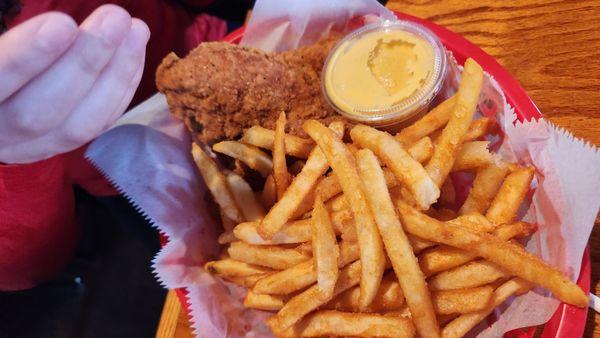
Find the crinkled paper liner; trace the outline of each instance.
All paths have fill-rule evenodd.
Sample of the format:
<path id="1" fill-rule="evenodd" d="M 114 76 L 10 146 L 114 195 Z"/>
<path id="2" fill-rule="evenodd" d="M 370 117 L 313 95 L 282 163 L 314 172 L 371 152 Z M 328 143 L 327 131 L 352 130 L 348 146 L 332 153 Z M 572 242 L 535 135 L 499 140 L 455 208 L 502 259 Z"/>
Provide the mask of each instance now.
<path id="1" fill-rule="evenodd" d="M 153 262 L 153 268 L 160 283 L 170 289 L 185 288 L 194 334 L 199 337 L 267 337 L 271 335 L 264 324 L 265 312 L 246 309 L 241 305 L 245 290 L 214 278 L 203 270 L 203 263 L 217 257 L 219 250 L 217 239 L 219 228 L 215 210 L 208 210 L 206 187 L 198 174 L 190 154 L 191 139 L 182 123 L 169 115 L 164 96 L 157 94 L 129 112 L 108 131 L 93 142 L 85 155 L 113 184 L 152 225 L 168 238 L 168 242 L 156 256 Z M 537 168 L 530 201 L 523 208 L 524 219 L 538 224 L 539 229 L 527 243 L 527 249 L 563 271 L 575 281 L 579 273 L 583 254 L 600 205 L 600 155 L 597 148 L 542 119 L 520 123 L 496 82 L 487 73 L 479 108 L 483 113 L 496 119 L 504 133 L 498 141 L 499 153 L 506 159 Z M 513 299 L 496 311 L 497 319 L 491 325 L 485 321 L 475 330 L 479 337 L 497 337 L 506 331 L 546 323 L 559 303 L 540 288 Z M 451 61 L 449 78 L 450 92 L 456 85 L 460 67 Z M 488 110 L 491 104 L 498 108 L 496 112 Z"/>

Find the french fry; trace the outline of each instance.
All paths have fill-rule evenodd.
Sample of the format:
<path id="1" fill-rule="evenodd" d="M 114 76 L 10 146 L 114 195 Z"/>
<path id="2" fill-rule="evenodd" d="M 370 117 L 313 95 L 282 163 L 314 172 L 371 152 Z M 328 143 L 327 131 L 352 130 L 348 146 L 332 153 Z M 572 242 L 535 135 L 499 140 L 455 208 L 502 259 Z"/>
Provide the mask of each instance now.
<path id="1" fill-rule="evenodd" d="M 439 198 L 440 190 L 428 175 L 424 168 L 407 153 L 399 142 L 394 137 L 387 133 L 362 125 L 357 125 L 352 129 L 350 133 L 352 140 L 363 148 L 367 148 L 374 152 L 391 170 L 399 181 L 405 185 L 415 198 L 418 205 L 425 210 Z"/>
<path id="2" fill-rule="evenodd" d="M 348 201 L 347 200 L 344 195 L 345 194 L 341 194 L 331 199 L 327 202 L 326 207 L 330 212 L 334 212 L 339 211 L 346 209 L 349 209 Z"/>
<path id="3" fill-rule="evenodd" d="M 258 233 L 257 228 L 260 223 L 260 221 L 239 223 L 233 230 L 233 233 L 236 238 L 249 244 L 258 245 L 267 245 L 290 244 L 307 242 L 311 240 L 311 223 L 310 219 L 305 219 L 303 220 L 294 221 L 285 226 L 269 240 L 264 240 Z"/>
<path id="4" fill-rule="evenodd" d="M 493 157 L 488 148 L 490 141 L 472 141 L 463 143 L 463 144 L 458 153 L 451 171 L 460 171 L 475 170 L 488 165 L 494 161 Z"/>
<path id="5" fill-rule="evenodd" d="M 308 316 L 299 323 L 284 331 L 275 331 L 277 337 L 285 338 L 306 337 L 343 337 L 347 336 L 360 337 L 395 337 L 402 338 L 414 336 L 415 330 L 410 320 L 401 317 L 393 316 L 386 316 L 369 313 L 354 313 L 331 311 L 319 311 Z"/>
<path id="6" fill-rule="evenodd" d="M 356 155 L 360 177 L 363 181 L 368 203 L 373 213 L 387 253 L 400 284 L 405 292 L 406 301 L 412 315 L 413 321 L 420 336 L 425 337 L 440 337 L 439 329 L 425 278 L 419 267 L 419 265 L 397 215 L 387 187 L 383 172 L 379 163 L 373 152 L 367 149 L 362 149 Z"/>
<path id="7" fill-rule="evenodd" d="M 329 214 L 324 205 L 321 199 L 317 196 L 312 214 L 312 240 L 313 254 L 317 275 L 317 284 L 320 295 L 320 297 L 327 300 L 331 299 L 338 276 L 338 268 L 339 250 L 336 239 L 336 236 L 332 226 Z"/>
<path id="8" fill-rule="evenodd" d="M 486 117 L 483 117 L 472 121 L 467 132 L 464 137 L 464 142 L 472 141 L 477 139 L 483 136 L 491 133 L 495 131 L 497 125 L 494 119 Z"/>
<path id="9" fill-rule="evenodd" d="M 528 191 L 535 172 L 534 168 L 529 167 L 525 168 L 518 168 L 507 176 L 499 189 L 486 214 L 486 216 L 491 222 L 496 224 L 511 223 L 516 216 L 516 214 Z"/>
<path id="10" fill-rule="evenodd" d="M 277 311 L 281 309 L 289 297 L 285 296 L 279 296 L 263 294 L 259 294 L 255 293 L 250 290 L 247 294 L 245 298 L 243 303 L 245 307 L 250 308 L 267 311 Z"/>
<path id="11" fill-rule="evenodd" d="M 363 185 L 359 176 L 355 158 L 340 139 L 330 130 L 315 120 L 311 120 L 304 123 L 304 129 L 324 153 L 340 184 L 354 216 L 360 251 L 361 260 L 364 262 L 361 274 L 361 295 L 360 302 L 362 307 L 366 308 L 372 301 L 377 291 L 384 271 L 385 255 L 382 242 L 372 213 L 368 205 Z"/>
<path id="12" fill-rule="evenodd" d="M 484 260 L 477 260 L 440 273 L 429 279 L 428 283 L 431 290 L 452 290 L 477 287 L 491 283 L 502 278 L 509 277 L 507 273 L 494 264 Z"/>
<path id="13" fill-rule="evenodd" d="M 239 210 L 241 210 L 243 216 L 246 221 L 254 221 L 262 219 L 265 214 L 263 207 L 260 204 L 248 183 L 240 176 L 230 171 L 226 176 L 227 183 Z"/>
<path id="14" fill-rule="evenodd" d="M 219 235 L 217 242 L 222 245 L 232 242 L 237 240 L 232 231 L 226 231 Z"/>
<path id="15" fill-rule="evenodd" d="M 417 237 L 410 234 L 406 234 L 414 253 L 417 254 L 428 248 L 432 247 L 437 245 L 437 243 L 430 241 L 421 239 Z"/>
<path id="16" fill-rule="evenodd" d="M 463 142 L 464 137 L 468 129 L 477 105 L 483 81 L 483 72 L 480 66 L 473 60 L 470 57 L 465 63 L 454 106 L 449 120 L 437 141 L 432 157 L 428 163 L 426 169 L 428 173 L 437 186 L 441 186 L 446 179 L 450 171 L 454 165 L 455 160 Z"/>
<path id="17" fill-rule="evenodd" d="M 398 141 L 405 145 L 410 144 L 422 138 L 427 136 L 446 125 L 452 114 L 456 100 L 456 95 L 455 95 L 441 103 L 430 111 L 419 120 L 404 129 L 395 136 Z"/>
<path id="18" fill-rule="evenodd" d="M 222 278 L 226 280 L 239 286 L 241 286 L 247 288 L 252 288 L 258 280 L 264 278 L 270 274 L 268 273 L 263 273 L 265 274 L 261 274 L 246 276 L 223 276 Z"/>
<path id="19" fill-rule="evenodd" d="M 287 169 L 285 142 L 285 133 L 286 117 L 285 112 L 282 111 L 276 122 L 273 147 L 273 175 L 276 187 L 278 200 L 282 197 L 289 184 L 290 176 Z"/>
<path id="20" fill-rule="evenodd" d="M 193 158 L 205 182 L 215 201 L 220 207 L 224 214 L 229 218 L 237 223 L 242 222 L 243 218 L 242 214 L 235 202 L 231 192 L 227 184 L 224 176 L 215 163 L 199 146 L 194 143 L 192 145 L 192 152 Z"/>
<path id="21" fill-rule="evenodd" d="M 231 258 L 240 261 L 248 263 L 267 267 L 275 269 L 286 269 L 309 259 L 311 258 L 293 249 L 288 249 L 275 246 L 257 246 L 238 241 L 231 243 L 227 251 Z"/>
<path id="22" fill-rule="evenodd" d="M 588 297 L 580 287 L 559 271 L 545 263 L 536 256 L 527 252 L 522 248 L 512 243 L 504 242 L 500 239 L 488 234 L 478 234 L 457 226 L 445 224 L 429 217 L 412 208 L 401 200 L 397 200 L 396 204 L 401 216 L 404 227 L 407 231 L 419 237 L 469 251 L 475 255 L 480 256 L 504 269 L 509 273 L 550 290 L 557 298 L 564 302 L 580 307 L 587 307 Z"/>
<path id="23" fill-rule="evenodd" d="M 432 293 L 432 297 L 435 310 L 438 315 L 445 315 L 457 313 L 469 313 L 482 310 L 488 308 L 494 292 L 494 287 L 488 286 L 476 287 L 478 288 L 456 290 L 440 291 Z"/>
<path id="24" fill-rule="evenodd" d="M 256 147 L 235 141 L 222 141 L 212 146 L 213 151 L 224 154 L 241 161 L 250 168 L 260 173 L 263 177 L 267 177 L 273 170 L 273 163 L 271 158 L 265 153 Z"/>
<path id="25" fill-rule="evenodd" d="M 401 309 L 404 302 L 404 295 L 401 287 L 393 273 L 388 273 L 383 278 L 376 296 L 373 301 L 363 312 L 386 312 Z M 360 287 L 354 287 L 344 292 L 328 303 L 323 308 L 325 309 L 352 312 L 359 312 L 360 310 L 359 300 L 360 294 Z"/>
<path id="26" fill-rule="evenodd" d="M 489 207 L 493 199 L 504 180 L 504 178 L 508 172 L 508 166 L 503 163 L 493 163 L 483 167 L 479 168 L 476 175 L 471 189 L 467 198 L 461 207 L 459 213 L 463 214 L 471 212 L 485 213 Z"/>
<path id="27" fill-rule="evenodd" d="M 447 246 L 441 245 L 433 249 L 426 251 L 419 256 L 419 261 L 421 269 L 426 276 L 430 276 L 441 271 L 448 270 L 474 260 L 477 256 L 472 253 L 459 249 Z M 531 224 L 523 222 L 518 222 L 499 226 L 493 231 L 493 235 L 502 241 L 507 241 L 515 237 L 526 237 L 534 231 L 535 226 Z M 453 224 L 457 225 L 458 220 Z"/>
<path id="28" fill-rule="evenodd" d="M 275 332 L 282 332 L 301 320 L 304 316 L 325 304 L 327 300 L 320 298 L 320 292 L 317 285 L 313 286 L 291 298 L 277 314 L 267 320 L 267 325 Z M 361 279 L 361 264 L 359 260 L 347 266 L 340 271 L 338 279 L 334 289 L 333 296 L 336 296 L 358 284 Z"/>
<path id="29" fill-rule="evenodd" d="M 240 141 L 247 144 L 266 149 L 273 150 L 274 146 L 275 132 L 271 130 L 258 126 L 254 126 L 244 131 L 243 135 Z M 288 155 L 304 159 L 308 158 L 310 153 L 314 147 L 314 143 L 311 139 L 306 139 L 295 136 L 286 134 L 285 137 L 285 148 Z"/>
<path id="30" fill-rule="evenodd" d="M 222 277 L 244 277 L 248 276 L 268 273 L 274 270 L 260 266 L 246 263 L 232 259 L 224 259 L 215 261 L 207 262 L 204 267 L 206 271 L 212 274 L 218 275 Z"/>
<path id="31" fill-rule="evenodd" d="M 433 153 L 434 149 L 433 143 L 429 137 L 424 137 L 414 143 L 410 146 L 407 149 L 408 154 L 415 160 L 420 163 L 424 163 L 428 161 L 431 157 Z"/>
<path id="32" fill-rule="evenodd" d="M 284 331 L 278 330 L 274 331 L 278 337 L 286 338 L 305 337 L 327 337 L 331 336 L 340 337 L 348 336 L 363 337 L 396 337 L 401 338 L 414 336 L 415 330 L 409 319 L 396 316 L 387 316 L 375 314 L 359 313 L 352 313 L 332 311 L 319 311 L 308 316 L 304 320 Z"/>
<path id="33" fill-rule="evenodd" d="M 260 199 L 263 206 L 267 211 L 276 203 L 277 199 L 277 195 L 275 183 L 273 176 L 269 175 L 265 180 L 264 186 L 262 191 L 260 195 Z"/>
<path id="34" fill-rule="evenodd" d="M 316 282 L 317 277 L 314 260 L 308 260 L 288 269 L 276 272 L 258 281 L 254 287 L 253 291 L 257 293 L 261 293 L 279 295 L 286 295 L 302 289 Z M 355 261 L 359 258 L 359 249 L 356 243 L 342 241 L 339 246 L 340 250 L 340 256 L 338 262 L 338 267 L 342 268 Z"/>
<path id="35" fill-rule="evenodd" d="M 483 233 L 492 232 L 494 229 L 494 225 L 485 217 L 479 213 L 475 212 L 471 212 L 459 216 L 453 219 L 446 221 L 446 223 L 454 225 L 463 227 L 473 231 Z"/>
<path id="36" fill-rule="evenodd" d="M 531 288 L 531 284 L 523 279 L 517 278 L 513 278 L 503 284 L 495 290 L 489 305 L 487 308 L 479 311 L 461 315 L 446 325 L 442 331 L 442 336 L 445 338 L 459 338 L 465 335 L 474 327 L 485 318 L 497 307 L 503 303 L 511 296 L 516 293 L 525 292 Z"/>
<path id="37" fill-rule="evenodd" d="M 312 243 L 310 242 L 304 242 L 294 248 L 296 250 L 306 255 L 311 256 L 312 256 Z"/>
<path id="38" fill-rule="evenodd" d="M 326 156 L 320 148 L 315 147 L 309 156 L 307 161 L 301 172 L 295 177 L 281 199 L 271 208 L 257 229 L 259 233 L 264 239 L 270 239 L 294 214 L 301 203 L 314 187 L 317 181 L 329 167 Z M 333 128 L 340 129 L 338 125 L 334 123 Z M 344 133 L 342 128 L 342 134 L 333 137 L 340 137 Z"/>

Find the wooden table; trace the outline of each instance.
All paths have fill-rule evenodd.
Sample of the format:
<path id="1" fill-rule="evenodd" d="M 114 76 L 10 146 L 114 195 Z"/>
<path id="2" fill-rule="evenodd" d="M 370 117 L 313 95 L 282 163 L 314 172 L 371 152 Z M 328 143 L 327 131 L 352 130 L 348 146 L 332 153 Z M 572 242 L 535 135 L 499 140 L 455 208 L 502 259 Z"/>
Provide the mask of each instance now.
<path id="1" fill-rule="evenodd" d="M 546 117 L 553 122 L 569 130 L 577 136 L 586 139 L 600 146 L 600 0 L 586 1 L 531 0 L 511 1 L 484 0 L 474 1 L 456 0 L 392 1 L 387 4 L 389 8 L 427 19 L 461 34 L 493 56 L 520 82 Z M 191 336 L 187 319 L 173 294 L 169 293 L 164 309 L 157 337 L 166 338 L 176 337 L 181 338 Z M 596 226 L 590 240 L 592 263 L 592 291 L 600 294 L 600 230 Z M 590 312 L 584 337 L 600 337 L 600 315 Z"/>

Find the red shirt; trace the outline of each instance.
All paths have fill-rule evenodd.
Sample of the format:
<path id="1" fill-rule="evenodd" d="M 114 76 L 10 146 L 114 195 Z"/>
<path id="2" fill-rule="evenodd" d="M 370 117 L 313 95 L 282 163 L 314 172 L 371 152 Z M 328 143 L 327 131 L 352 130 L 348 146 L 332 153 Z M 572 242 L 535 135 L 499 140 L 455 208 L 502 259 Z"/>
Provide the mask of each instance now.
<path id="1" fill-rule="evenodd" d="M 83 157 L 84 147 L 75 151 L 28 165 L 0 165 L 0 291 L 26 289 L 50 278 L 65 266 L 72 254 L 78 237 L 74 216 L 74 201 L 72 185 L 76 183 L 94 195 L 109 195 L 117 193 Z M 179 56 L 203 41 L 218 40 L 226 34 L 226 23 L 220 19 L 203 14 L 194 17 L 172 1 L 162 0 L 128 1 L 76 0 L 21 0 L 22 7 L 18 13 L 5 17 L 5 24 L 10 28 L 36 15 L 53 10 L 61 11 L 71 15 L 79 24 L 95 9 L 104 3 L 113 3 L 124 7 L 130 14 L 143 20 L 148 24 L 151 34 L 147 49 L 145 70 L 139 87 L 132 102 L 136 104 L 156 92 L 154 81 L 155 70 L 162 59 L 168 52 L 175 51 Z"/>

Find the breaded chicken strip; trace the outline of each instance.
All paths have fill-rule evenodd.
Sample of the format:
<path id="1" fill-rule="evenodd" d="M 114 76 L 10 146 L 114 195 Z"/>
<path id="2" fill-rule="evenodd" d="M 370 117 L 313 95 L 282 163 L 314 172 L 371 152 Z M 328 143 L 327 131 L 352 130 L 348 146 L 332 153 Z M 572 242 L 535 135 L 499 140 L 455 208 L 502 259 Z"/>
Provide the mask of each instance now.
<path id="1" fill-rule="evenodd" d="M 277 117 L 281 111 L 285 111 L 288 118 L 289 133 L 305 136 L 301 124 L 308 119 L 319 119 L 325 123 L 343 119 L 326 102 L 321 90 L 321 71 L 324 61 L 337 39 L 330 38 L 310 46 L 282 53 L 265 53 L 258 50 L 220 42 L 202 43 L 181 60 L 172 52 L 163 61 L 157 70 L 156 81 L 159 91 L 165 94 L 172 114 L 183 120 L 197 140 L 210 144 L 223 139 L 230 139 L 239 137 L 244 129 L 257 125 L 273 129 Z"/>

